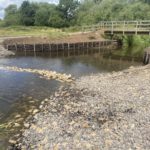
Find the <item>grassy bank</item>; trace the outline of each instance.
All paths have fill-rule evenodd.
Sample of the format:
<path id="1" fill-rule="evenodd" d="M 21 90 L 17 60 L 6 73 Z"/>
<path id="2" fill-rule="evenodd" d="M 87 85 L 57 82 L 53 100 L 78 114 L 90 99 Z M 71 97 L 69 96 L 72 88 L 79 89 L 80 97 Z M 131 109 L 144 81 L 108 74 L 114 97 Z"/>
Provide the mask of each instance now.
<path id="1" fill-rule="evenodd" d="M 58 38 L 64 36 L 68 34 L 67 32 L 64 32 L 60 29 L 51 28 L 47 27 L 38 27 L 34 26 L 34 27 L 29 26 L 31 27 L 23 26 L 11 26 L 9 27 L 0 27 L 0 36 L 4 36 L 2 37 L 7 36 L 5 37 L 10 36 L 17 36 L 15 37 L 20 36 L 45 36 L 53 38 Z"/>
<path id="2" fill-rule="evenodd" d="M 147 35 L 143 36 L 135 35 L 133 36 L 124 36 L 123 39 L 123 48 L 120 50 L 114 52 L 113 54 L 116 55 L 121 56 L 136 57 L 142 57 L 143 55 L 144 50 L 145 48 L 150 46 L 150 36 L 145 36 Z"/>

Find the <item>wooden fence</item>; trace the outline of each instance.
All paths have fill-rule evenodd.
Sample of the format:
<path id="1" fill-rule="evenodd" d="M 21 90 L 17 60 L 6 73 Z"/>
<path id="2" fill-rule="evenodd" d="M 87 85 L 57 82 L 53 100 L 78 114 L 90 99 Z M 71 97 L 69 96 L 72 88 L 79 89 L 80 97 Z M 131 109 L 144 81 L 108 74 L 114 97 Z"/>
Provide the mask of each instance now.
<path id="1" fill-rule="evenodd" d="M 82 32 L 93 31 L 100 30 L 104 30 L 106 33 L 111 34 L 117 33 L 126 34 L 126 33 L 137 34 L 143 33 L 144 34 L 149 34 L 150 36 L 150 20 L 145 20 L 143 21 L 102 21 L 95 25 L 87 26 L 83 26 L 82 28 Z"/>

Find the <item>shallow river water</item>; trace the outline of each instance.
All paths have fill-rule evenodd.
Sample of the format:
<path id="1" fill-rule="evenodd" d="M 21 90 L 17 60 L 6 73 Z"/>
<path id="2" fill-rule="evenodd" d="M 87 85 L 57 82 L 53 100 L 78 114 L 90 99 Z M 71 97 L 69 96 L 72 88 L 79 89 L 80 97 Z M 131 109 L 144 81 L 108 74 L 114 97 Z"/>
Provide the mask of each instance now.
<path id="1" fill-rule="evenodd" d="M 28 110 L 31 106 L 35 107 L 44 99 L 48 97 L 62 84 L 57 81 L 41 79 L 38 75 L 29 73 L 5 71 L 0 70 L 0 150 L 5 148 L 7 145 L 6 139 L 9 137 L 14 130 L 9 129 L 5 131 L 3 128 L 2 124 L 8 122 L 17 114 L 22 114 L 23 118 L 27 116 L 26 110 Z M 8 58 L 0 58 L 0 66 L 15 66 L 23 68 L 43 69 L 55 71 L 61 73 L 71 74 L 75 78 L 93 73 L 100 73 L 116 71 L 125 69 L 131 66 L 136 66 L 141 65 L 141 63 L 132 61 L 123 61 L 120 59 L 116 60 L 110 59 L 112 57 L 104 58 L 102 54 L 98 53 L 92 53 L 88 54 L 81 54 L 77 56 L 75 55 L 71 56 L 57 55 L 51 56 L 47 55 L 29 55 L 23 56 L 25 55 L 20 55 Z M 31 102 L 35 102 L 34 104 Z"/>

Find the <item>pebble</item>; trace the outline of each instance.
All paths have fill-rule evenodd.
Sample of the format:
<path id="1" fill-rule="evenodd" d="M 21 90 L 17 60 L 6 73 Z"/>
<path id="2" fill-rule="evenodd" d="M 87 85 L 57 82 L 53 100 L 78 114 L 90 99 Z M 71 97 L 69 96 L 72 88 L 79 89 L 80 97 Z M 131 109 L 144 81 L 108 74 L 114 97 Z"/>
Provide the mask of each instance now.
<path id="1" fill-rule="evenodd" d="M 20 118 L 22 116 L 20 115 L 16 115 L 15 118 Z"/>
<path id="2" fill-rule="evenodd" d="M 40 104 L 39 109 L 42 109 L 43 107 L 43 105 L 41 105 Z"/>
<path id="3" fill-rule="evenodd" d="M 40 111 L 38 109 L 34 109 L 32 113 L 34 115 Z"/>
<path id="4" fill-rule="evenodd" d="M 14 127 L 19 127 L 22 126 L 18 123 L 14 123 Z"/>
<path id="5" fill-rule="evenodd" d="M 28 123 L 24 123 L 24 127 L 27 128 L 31 127 L 30 126 L 30 124 Z"/>
<path id="6" fill-rule="evenodd" d="M 14 140 L 10 139 L 9 142 L 11 144 L 15 144 L 18 143 Z"/>

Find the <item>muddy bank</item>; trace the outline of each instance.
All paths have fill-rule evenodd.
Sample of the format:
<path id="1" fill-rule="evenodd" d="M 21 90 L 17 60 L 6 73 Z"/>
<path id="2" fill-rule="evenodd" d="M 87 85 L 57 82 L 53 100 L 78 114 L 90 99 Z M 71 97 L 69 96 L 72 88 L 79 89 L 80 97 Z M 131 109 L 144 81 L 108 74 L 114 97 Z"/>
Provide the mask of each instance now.
<path id="1" fill-rule="evenodd" d="M 26 122 L 28 125 L 27 129 L 23 132 L 22 137 L 18 141 L 18 147 L 23 149 L 43 149 L 47 150 L 52 149 L 124 149 L 122 150 L 131 149 L 150 149 L 150 118 L 149 120 L 150 112 L 150 72 L 150 65 L 142 67 L 134 68 L 133 67 L 124 71 L 104 74 L 100 74 L 83 77 L 76 80 L 75 84 L 68 87 L 61 87 L 58 92 L 40 104 L 41 112 L 36 114 L 32 120 Z M 15 143 L 17 141 L 11 141 Z"/>
<path id="2" fill-rule="evenodd" d="M 8 45 L 17 44 L 15 43 L 20 44 L 39 44 L 52 43 L 56 44 L 54 43 L 72 43 L 83 42 L 98 41 L 102 40 L 104 41 L 106 40 L 102 37 L 101 33 L 102 34 L 101 32 L 90 32 L 88 33 L 82 33 L 70 34 L 59 37 L 54 37 L 56 38 L 52 37 L 25 37 L 13 38 L 9 39 L 9 38 L 4 41 L 4 45 Z"/>

